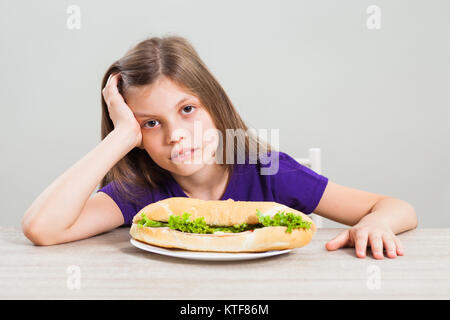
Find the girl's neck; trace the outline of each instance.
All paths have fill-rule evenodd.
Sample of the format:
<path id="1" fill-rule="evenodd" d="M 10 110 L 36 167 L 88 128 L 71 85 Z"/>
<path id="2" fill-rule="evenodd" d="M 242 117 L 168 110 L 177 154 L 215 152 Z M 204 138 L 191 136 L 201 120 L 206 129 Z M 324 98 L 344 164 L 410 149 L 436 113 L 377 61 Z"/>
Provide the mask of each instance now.
<path id="1" fill-rule="evenodd" d="M 215 163 L 210 165 L 206 165 L 200 170 L 190 176 L 180 176 L 172 173 L 173 177 L 181 187 L 185 194 L 191 198 L 195 198 L 205 200 L 220 200 L 224 193 L 228 185 L 229 179 L 229 173 L 224 166 Z"/>

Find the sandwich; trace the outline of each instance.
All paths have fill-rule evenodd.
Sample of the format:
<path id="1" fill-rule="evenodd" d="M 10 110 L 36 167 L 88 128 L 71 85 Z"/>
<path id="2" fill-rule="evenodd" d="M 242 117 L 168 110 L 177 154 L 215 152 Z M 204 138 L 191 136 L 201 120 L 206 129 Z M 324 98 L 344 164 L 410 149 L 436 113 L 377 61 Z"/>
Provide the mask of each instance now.
<path id="1" fill-rule="evenodd" d="M 159 247 L 172 248 L 194 251 L 227 252 L 262 252 L 266 251 L 298 248 L 308 244 L 316 230 L 314 222 L 306 214 L 276 202 L 258 201 L 206 200 L 184 197 L 171 197 L 148 205 L 143 208 L 133 217 L 130 235 L 136 240 Z"/>

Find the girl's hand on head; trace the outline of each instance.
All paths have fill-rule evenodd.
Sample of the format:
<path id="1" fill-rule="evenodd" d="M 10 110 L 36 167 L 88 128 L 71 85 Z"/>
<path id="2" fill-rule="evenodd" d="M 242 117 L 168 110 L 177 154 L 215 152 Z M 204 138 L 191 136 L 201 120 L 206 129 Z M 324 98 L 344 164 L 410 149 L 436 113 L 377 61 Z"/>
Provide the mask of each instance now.
<path id="1" fill-rule="evenodd" d="M 103 96 L 108 108 L 109 115 L 114 125 L 114 130 L 122 132 L 125 134 L 130 134 L 134 137 L 136 137 L 135 146 L 142 147 L 142 135 L 140 126 L 133 113 L 118 90 L 117 85 L 120 77 L 120 73 L 110 75 L 106 84 L 102 91 Z"/>
<path id="2" fill-rule="evenodd" d="M 342 247 L 355 247 L 357 257 L 364 258 L 366 254 L 367 245 L 370 244 L 372 254 L 375 259 L 384 259 L 383 248 L 386 249 L 387 257 L 391 258 L 395 258 L 399 255 L 404 255 L 403 247 L 400 241 L 388 226 L 378 221 L 373 221 L 376 219 L 371 219 L 369 215 L 360 220 L 360 222 L 352 227 L 343 232 L 326 244 L 326 249 L 330 251 L 336 250 Z"/>

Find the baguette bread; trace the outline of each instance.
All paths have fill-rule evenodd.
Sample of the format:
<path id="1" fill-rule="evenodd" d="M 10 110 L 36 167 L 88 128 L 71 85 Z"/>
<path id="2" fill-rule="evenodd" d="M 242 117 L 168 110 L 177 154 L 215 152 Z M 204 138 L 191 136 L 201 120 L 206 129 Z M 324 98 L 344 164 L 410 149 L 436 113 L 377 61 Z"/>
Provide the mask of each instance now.
<path id="1" fill-rule="evenodd" d="M 210 200 L 205 200 L 183 197 L 172 197 L 150 204 L 139 211 L 133 218 L 130 234 L 136 240 L 153 245 L 168 248 L 176 248 L 194 251 L 231 252 L 261 252 L 271 250 L 291 249 L 301 247 L 309 243 L 316 230 L 314 222 L 305 214 L 299 211 L 275 202 L 258 201 Z M 302 219 L 311 223 L 310 229 L 300 228 L 292 229 L 291 233 L 286 232 L 287 226 L 274 226 L 258 228 L 253 230 L 235 233 L 224 232 L 208 234 L 204 234 L 183 232 L 165 227 L 147 227 L 138 225 L 143 213 L 151 220 L 167 222 L 170 215 L 182 216 L 184 212 L 191 214 L 190 221 L 203 216 L 206 224 L 213 226 L 231 226 L 244 223 L 250 224 L 258 224 L 259 220 L 256 214 L 257 209 L 265 216 L 273 217 L 278 211 L 291 212 L 296 215 L 300 215 Z"/>

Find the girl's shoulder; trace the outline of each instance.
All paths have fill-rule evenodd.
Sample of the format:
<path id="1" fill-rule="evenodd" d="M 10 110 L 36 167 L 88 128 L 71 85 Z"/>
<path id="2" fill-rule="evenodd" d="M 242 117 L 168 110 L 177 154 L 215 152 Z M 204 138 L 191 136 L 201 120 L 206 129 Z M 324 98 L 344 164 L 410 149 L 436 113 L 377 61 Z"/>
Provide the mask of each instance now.
<path id="1" fill-rule="evenodd" d="M 306 214 L 310 214 L 316 207 L 322 196 L 328 182 L 328 178 L 318 173 L 306 166 L 300 163 L 287 153 L 281 152 L 276 152 L 270 156 L 267 164 L 261 165 L 261 169 L 270 168 L 267 175 L 263 176 L 263 170 L 260 174 L 260 179 L 266 180 L 262 183 L 269 188 L 274 197 L 275 201 L 281 203 L 298 210 Z"/>
<path id="2" fill-rule="evenodd" d="M 279 151 L 273 151 L 265 155 L 263 155 L 260 159 L 258 167 L 260 171 L 261 175 L 279 175 L 287 173 L 291 173 L 295 171 L 304 171 L 308 172 L 310 169 L 304 165 L 301 164 L 291 156 L 285 152 Z"/>

